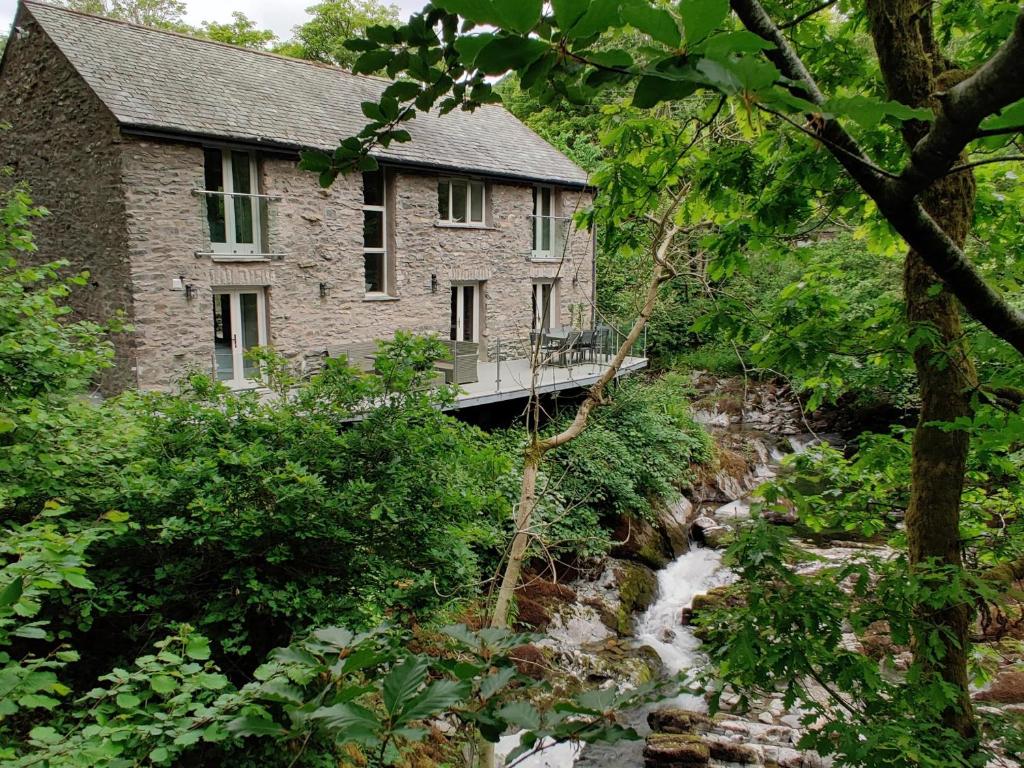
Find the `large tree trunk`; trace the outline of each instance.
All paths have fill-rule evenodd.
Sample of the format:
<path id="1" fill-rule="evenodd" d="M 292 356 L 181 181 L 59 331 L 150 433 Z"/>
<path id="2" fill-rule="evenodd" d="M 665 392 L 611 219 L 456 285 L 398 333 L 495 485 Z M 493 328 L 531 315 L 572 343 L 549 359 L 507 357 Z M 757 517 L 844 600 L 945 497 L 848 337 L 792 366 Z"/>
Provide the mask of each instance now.
<path id="1" fill-rule="evenodd" d="M 928 425 L 934 422 L 949 422 L 971 414 L 971 393 L 976 384 L 973 365 L 963 343 L 959 302 L 947 291 L 934 292 L 941 282 L 919 253 L 911 250 L 906 257 L 904 282 L 907 316 L 913 326 L 928 326 L 935 334 L 913 351 L 920 389 L 921 411 L 912 446 L 912 488 L 906 519 L 910 564 L 929 562 L 962 567 L 959 527 L 960 507 L 969 445 L 968 434 L 961 430 L 948 431 Z M 867 5 L 871 31 L 890 98 L 912 106 L 929 106 L 940 89 L 951 84 L 956 76 L 933 42 L 930 9 L 917 0 L 869 0 Z M 913 644 L 916 660 L 958 688 L 960 702 L 944 711 L 945 723 L 970 739 L 977 733 L 968 687 L 967 664 L 972 609 L 966 603 L 919 615 L 924 626 Z M 970 227 L 975 195 L 974 178 L 968 172 L 942 178 L 921 196 L 925 209 L 958 245 L 963 248 Z M 904 124 L 904 137 L 911 148 L 925 135 L 928 126 L 917 123 Z M 941 636 L 944 652 L 939 659 L 925 639 L 934 632 Z"/>

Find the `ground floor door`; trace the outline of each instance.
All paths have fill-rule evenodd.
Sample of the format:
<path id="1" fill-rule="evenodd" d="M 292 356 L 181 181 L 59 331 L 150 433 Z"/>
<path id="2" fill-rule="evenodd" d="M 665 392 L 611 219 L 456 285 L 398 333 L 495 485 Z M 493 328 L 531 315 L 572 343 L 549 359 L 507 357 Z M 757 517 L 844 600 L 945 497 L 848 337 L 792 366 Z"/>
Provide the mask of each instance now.
<path id="1" fill-rule="evenodd" d="M 261 375 L 259 365 L 245 358 L 247 353 L 255 347 L 267 345 L 266 312 L 264 291 L 260 287 L 251 289 L 214 291 L 213 323 L 216 377 L 230 386 L 252 386 L 257 383 Z"/>
<path id="2" fill-rule="evenodd" d="M 461 341 L 479 342 L 480 326 L 479 318 L 480 314 L 480 283 L 452 285 L 451 289 L 451 316 L 450 339 Z"/>

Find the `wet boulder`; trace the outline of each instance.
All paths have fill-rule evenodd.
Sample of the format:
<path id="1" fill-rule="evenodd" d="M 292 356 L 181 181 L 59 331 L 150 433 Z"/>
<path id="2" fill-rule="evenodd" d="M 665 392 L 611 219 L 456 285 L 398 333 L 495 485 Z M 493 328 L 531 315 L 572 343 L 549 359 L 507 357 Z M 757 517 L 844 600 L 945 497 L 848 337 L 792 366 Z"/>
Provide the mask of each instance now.
<path id="1" fill-rule="evenodd" d="M 631 515 L 622 515 L 614 523 L 612 530 L 612 548 L 610 554 L 614 557 L 639 563 L 654 569 L 660 569 L 667 565 L 674 556 L 673 551 L 660 530 L 642 518 Z"/>
<path id="2" fill-rule="evenodd" d="M 630 633 L 633 614 L 647 609 L 654 601 L 657 595 L 657 577 L 651 569 L 638 563 L 620 562 L 615 569 L 615 575 L 620 601 L 617 617 L 616 628 L 621 635 Z"/>
<path id="3" fill-rule="evenodd" d="M 710 761 L 710 749 L 701 737 L 693 734 L 652 733 L 647 738 L 643 753 L 645 768 L 689 768 L 693 766 L 707 766 Z"/>
<path id="4" fill-rule="evenodd" d="M 648 724 L 653 732 L 676 734 L 689 733 L 700 733 L 707 732 L 712 724 L 712 720 L 704 713 L 677 707 L 663 707 L 649 713 L 647 719 Z"/>
<path id="5" fill-rule="evenodd" d="M 689 551 L 690 520 L 693 512 L 693 504 L 683 496 L 674 501 L 667 503 L 660 502 L 654 505 L 656 516 L 656 527 L 661 531 L 664 547 L 673 558 L 677 558 Z"/>

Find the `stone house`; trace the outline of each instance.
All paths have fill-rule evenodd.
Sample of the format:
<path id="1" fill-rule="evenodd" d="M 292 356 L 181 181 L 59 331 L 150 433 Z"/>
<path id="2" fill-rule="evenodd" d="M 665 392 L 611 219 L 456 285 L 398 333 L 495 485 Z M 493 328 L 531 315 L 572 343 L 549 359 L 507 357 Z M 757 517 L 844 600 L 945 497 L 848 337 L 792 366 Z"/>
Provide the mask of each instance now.
<path id="1" fill-rule="evenodd" d="M 188 370 L 204 370 L 235 386 L 252 386 L 259 373 L 243 356 L 251 346 L 269 344 L 299 364 L 329 348 L 393 336 L 400 328 L 478 342 L 482 360 L 522 342 L 535 327 L 591 324 L 594 300 L 594 239 L 570 225 L 571 213 L 590 204 L 586 173 L 500 107 L 419 117 L 409 124 L 413 141 L 377 151 L 380 171 L 342 177 L 323 190 L 314 174 L 297 169 L 298 152 L 305 148 L 331 149 L 364 126 L 360 102 L 377 99 L 388 81 L 22 0 L 0 67 L 0 122 L 12 126 L 0 134 L 0 162 L 30 184 L 34 200 L 53 214 L 35 225 L 41 260 L 63 258 L 90 273 L 88 287 L 77 291 L 74 308 L 79 317 L 102 320 L 121 310 L 135 330 L 116 339 L 117 364 L 102 385 L 104 391 L 171 388 Z"/>

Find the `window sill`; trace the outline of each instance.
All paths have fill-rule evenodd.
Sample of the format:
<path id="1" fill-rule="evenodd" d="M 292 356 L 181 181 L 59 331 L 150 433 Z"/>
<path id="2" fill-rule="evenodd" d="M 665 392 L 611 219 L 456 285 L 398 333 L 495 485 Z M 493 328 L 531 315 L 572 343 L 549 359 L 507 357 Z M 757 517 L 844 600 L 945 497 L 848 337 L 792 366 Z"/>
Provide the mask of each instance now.
<path id="1" fill-rule="evenodd" d="M 527 260 L 533 263 L 550 264 L 559 264 L 563 259 L 559 256 L 544 256 L 531 254 Z"/>
<path id="2" fill-rule="evenodd" d="M 237 262 L 260 263 L 267 263 L 276 260 L 280 260 L 284 258 L 285 254 L 281 253 L 257 254 L 231 254 L 218 252 L 202 251 L 195 251 L 196 258 L 208 257 L 215 262 Z"/>
<path id="3" fill-rule="evenodd" d="M 400 297 L 385 294 L 373 293 L 368 293 L 363 296 L 363 302 L 381 302 L 398 301 Z"/>
<path id="4" fill-rule="evenodd" d="M 434 224 L 434 228 L 451 229 L 462 229 L 485 230 L 497 230 L 497 227 L 484 224 L 470 223 L 460 223 L 437 220 Z"/>

